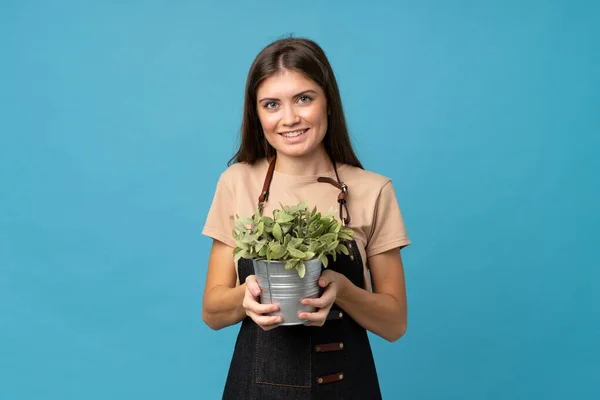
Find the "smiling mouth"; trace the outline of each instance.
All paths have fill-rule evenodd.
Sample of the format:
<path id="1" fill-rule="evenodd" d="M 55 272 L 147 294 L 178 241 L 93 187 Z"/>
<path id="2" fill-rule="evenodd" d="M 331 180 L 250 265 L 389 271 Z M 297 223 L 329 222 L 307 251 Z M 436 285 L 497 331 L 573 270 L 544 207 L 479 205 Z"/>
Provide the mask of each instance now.
<path id="1" fill-rule="evenodd" d="M 299 136 L 305 133 L 308 129 L 308 128 L 306 129 L 299 130 L 281 133 L 279 134 L 287 138 L 291 138 Z"/>

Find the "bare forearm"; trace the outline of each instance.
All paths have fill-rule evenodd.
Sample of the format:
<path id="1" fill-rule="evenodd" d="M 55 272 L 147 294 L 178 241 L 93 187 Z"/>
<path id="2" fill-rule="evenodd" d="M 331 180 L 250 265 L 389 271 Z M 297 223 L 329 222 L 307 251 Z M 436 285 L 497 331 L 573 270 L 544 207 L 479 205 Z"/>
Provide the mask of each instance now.
<path id="1" fill-rule="evenodd" d="M 343 287 L 335 302 L 342 308 L 360 325 L 366 329 L 389 341 L 395 341 L 402 337 L 406 331 L 407 311 L 406 306 L 390 295 L 379 293 L 373 293 L 356 286 L 344 276 L 344 282 Z"/>
<path id="2" fill-rule="evenodd" d="M 233 288 L 222 286 L 217 286 L 212 289 L 204 296 L 203 313 L 203 320 L 209 327 L 215 330 L 221 329 L 228 326 L 233 325 L 243 320 L 247 316 L 242 305 L 245 292 L 245 284 Z"/>

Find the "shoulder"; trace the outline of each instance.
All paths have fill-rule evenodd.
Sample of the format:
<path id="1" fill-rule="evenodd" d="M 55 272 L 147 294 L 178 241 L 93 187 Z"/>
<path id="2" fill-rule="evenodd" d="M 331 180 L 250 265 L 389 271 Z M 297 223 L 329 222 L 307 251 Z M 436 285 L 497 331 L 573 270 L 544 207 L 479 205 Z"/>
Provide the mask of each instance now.
<path id="1" fill-rule="evenodd" d="M 343 166 L 339 169 L 340 179 L 347 184 L 350 190 L 354 191 L 359 190 L 362 192 L 366 191 L 370 193 L 377 194 L 386 187 L 391 186 L 391 179 L 388 177 L 376 172 L 356 167 L 351 165 L 343 164 Z"/>
<path id="2" fill-rule="evenodd" d="M 219 179 L 223 183 L 229 185 L 235 185 L 239 183 L 248 182 L 258 176 L 262 176 L 266 167 L 266 160 L 260 160 L 255 163 L 251 164 L 244 162 L 238 162 L 231 165 L 222 172 Z"/>

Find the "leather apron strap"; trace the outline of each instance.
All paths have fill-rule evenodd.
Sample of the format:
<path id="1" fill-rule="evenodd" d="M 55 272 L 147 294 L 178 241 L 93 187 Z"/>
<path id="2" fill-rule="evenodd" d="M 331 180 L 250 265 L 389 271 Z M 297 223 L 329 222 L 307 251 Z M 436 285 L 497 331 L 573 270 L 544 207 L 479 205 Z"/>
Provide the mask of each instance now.
<path id="1" fill-rule="evenodd" d="M 316 181 L 324 183 L 329 183 L 338 188 L 341 192 L 338 194 L 339 212 L 339 217 L 344 227 L 350 225 L 350 216 L 348 210 L 346 198 L 347 197 L 348 189 L 347 185 L 340 180 L 336 165 L 336 163 L 332 161 L 332 163 L 337 181 L 329 177 L 318 177 Z M 262 216 L 264 205 L 267 202 L 269 194 L 270 186 L 273 176 L 275 168 L 276 156 L 270 161 L 261 193 L 258 199 L 258 206 L 259 212 Z"/>

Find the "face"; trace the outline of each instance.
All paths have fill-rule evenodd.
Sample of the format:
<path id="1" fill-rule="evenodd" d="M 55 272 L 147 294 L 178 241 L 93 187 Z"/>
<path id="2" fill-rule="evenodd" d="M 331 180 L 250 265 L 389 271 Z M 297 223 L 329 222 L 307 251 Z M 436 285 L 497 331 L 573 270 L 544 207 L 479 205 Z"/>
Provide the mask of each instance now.
<path id="1" fill-rule="evenodd" d="M 301 73 L 294 71 L 284 70 L 264 80 L 259 87 L 257 93 L 257 106 L 259 119 L 268 142 L 276 149 L 278 156 L 283 155 L 289 157 L 302 157 L 309 156 L 317 151 L 324 149 L 323 139 L 327 131 L 327 103 L 325 94 L 319 85 Z"/>

